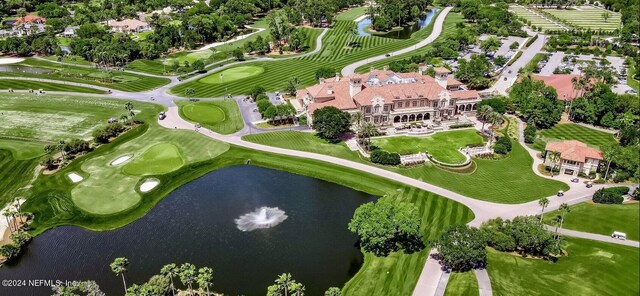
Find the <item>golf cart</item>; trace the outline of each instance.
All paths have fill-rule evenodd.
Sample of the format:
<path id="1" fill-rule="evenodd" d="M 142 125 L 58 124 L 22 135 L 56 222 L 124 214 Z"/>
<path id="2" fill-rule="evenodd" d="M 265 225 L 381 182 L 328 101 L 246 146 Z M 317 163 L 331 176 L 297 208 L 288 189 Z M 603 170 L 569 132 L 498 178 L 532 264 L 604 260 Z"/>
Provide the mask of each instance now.
<path id="1" fill-rule="evenodd" d="M 164 112 L 160 112 L 158 116 L 158 119 L 161 120 L 165 119 L 166 117 L 166 113 Z"/>
<path id="2" fill-rule="evenodd" d="M 626 233 L 616 231 L 615 230 L 611 236 L 613 238 L 619 239 L 622 240 L 626 240 Z"/>
<path id="3" fill-rule="evenodd" d="M 563 190 L 559 190 L 557 193 L 557 196 L 560 197 L 564 196 L 564 191 Z"/>

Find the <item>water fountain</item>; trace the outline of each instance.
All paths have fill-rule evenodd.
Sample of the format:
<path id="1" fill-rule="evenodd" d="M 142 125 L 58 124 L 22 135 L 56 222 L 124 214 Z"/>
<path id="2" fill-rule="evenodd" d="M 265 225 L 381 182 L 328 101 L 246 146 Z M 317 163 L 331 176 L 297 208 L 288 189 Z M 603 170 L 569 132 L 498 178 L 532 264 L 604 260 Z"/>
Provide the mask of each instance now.
<path id="1" fill-rule="evenodd" d="M 243 215 L 236 219 L 235 220 L 238 229 L 242 231 L 252 231 L 256 229 L 260 229 L 273 227 L 279 224 L 284 221 L 288 217 L 283 210 L 276 207 L 260 207 L 254 211 Z"/>

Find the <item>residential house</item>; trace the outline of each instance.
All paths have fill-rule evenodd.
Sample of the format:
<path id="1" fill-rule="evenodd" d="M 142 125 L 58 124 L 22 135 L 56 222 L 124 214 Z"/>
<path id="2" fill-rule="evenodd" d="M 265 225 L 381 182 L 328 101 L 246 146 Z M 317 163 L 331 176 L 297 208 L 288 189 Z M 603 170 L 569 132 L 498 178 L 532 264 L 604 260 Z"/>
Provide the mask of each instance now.
<path id="1" fill-rule="evenodd" d="M 596 171 L 600 164 L 600 162 L 604 160 L 604 156 L 603 152 L 597 149 L 589 147 L 584 143 L 576 140 L 567 140 L 569 141 L 555 142 L 548 142 L 545 148 L 545 154 L 544 164 L 550 167 L 554 166 L 559 170 L 561 174 L 576 176 L 581 173 L 588 175 L 591 173 Z M 551 158 L 551 152 L 558 152 L 560 155 L 558 162 L 554 163 Z"/>
<path id="2" fill-rule="evenodd" d="M 77 37 L 76 30 L 79 29 L 79 26 L 67 26 L 64 31 L 60 34 L 63 37 L 72 38 Z"/>
<path id="3" fill-rule="evenodd" d="M 119 21 L 112 20 L 105 23 L 110 27 L 112 32 L 127 33 L 131 33 L 142 32 L 151 30 L 151 28 L 147 22 L 136 19 L 126 19 Z"/>

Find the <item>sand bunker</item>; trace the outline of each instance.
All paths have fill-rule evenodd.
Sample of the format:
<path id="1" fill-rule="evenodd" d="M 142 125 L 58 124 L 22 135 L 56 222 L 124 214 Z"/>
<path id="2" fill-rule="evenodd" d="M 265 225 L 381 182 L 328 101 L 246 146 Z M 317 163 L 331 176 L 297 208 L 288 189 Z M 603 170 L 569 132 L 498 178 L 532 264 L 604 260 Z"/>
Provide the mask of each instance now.
<path id="1" fill-rule="evenodd" d="M 11 64 L 23 62 L 26 59 L 22 58 L 0 58 L 0 65 Z"/>
<path id="2" fill-rule="evenodd" d="M 132 158 L 132 155 L 123 155 L 111 162 L 111 165 L 114 166 L 119 165 L 127 161 Z"/>
<path id="3" fill-rule="evenodd" d="M 145 181 L 141 184 L 140 189 L 141 192 L 147 192 L 151 190 L 156 187 L 159 183 L 160 182 L 156 179 L 149 179 Z"/>
<path id="4" fill-rule="evenodd" d="M 71 180 L 73 183 L 77 183 L 83 180 L 83 177 L 75 173 L 69 173 L 68 176 Z"/>

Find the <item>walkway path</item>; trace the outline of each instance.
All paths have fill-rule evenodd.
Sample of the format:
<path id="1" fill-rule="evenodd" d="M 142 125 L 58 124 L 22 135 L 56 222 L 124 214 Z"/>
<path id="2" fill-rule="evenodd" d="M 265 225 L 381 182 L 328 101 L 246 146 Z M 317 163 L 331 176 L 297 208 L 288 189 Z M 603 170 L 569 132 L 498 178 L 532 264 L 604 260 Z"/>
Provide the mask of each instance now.
<path id="1" fill-rule="evenodd" d="M 492 294 L 492 288 L 490 280 L 489 275 L 486 269 L 475 269 L 474 271 L 476 278 L 478 282 L 479 292 L 479 296 L 491 296 Z"/>
<path id="2" fill-rule="evenodd" d="M 425 46 L 433 42 L 442 32 L 444 22 L 446 17 L 452 8 L 453 7 L 445 7 L 442 11 L 438 16 L 435 21 L 432 32 L 427 38 L 423 40 L 412 46 L 388 53 L 391 56 L 399 55 L 401 54 L 408 53 L 414 50 Z M 364 65 L 387 58 L 386 54 L 381 55 L 362 60 L 351 64 L 344 67 L 341 72 L 342 76 L 347 76 L 350 74 L 354 73 L 357 68 Z"/>
<path id="3" fill-rule="evenodd" d="M 415 288 L 412 295 L 415 296 L 430 296 L 435 295 L 439 285 L 440 279 L 444 273 L 440 264 L 438 260 L 433 257 L 438 254 L 437 249 L 433 248 L 428 255 L 425 264 Z"/>

